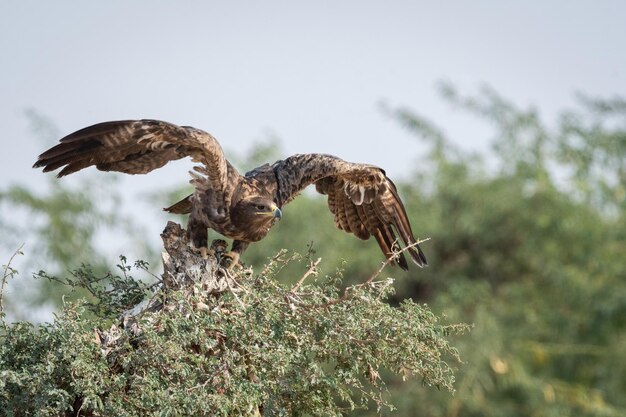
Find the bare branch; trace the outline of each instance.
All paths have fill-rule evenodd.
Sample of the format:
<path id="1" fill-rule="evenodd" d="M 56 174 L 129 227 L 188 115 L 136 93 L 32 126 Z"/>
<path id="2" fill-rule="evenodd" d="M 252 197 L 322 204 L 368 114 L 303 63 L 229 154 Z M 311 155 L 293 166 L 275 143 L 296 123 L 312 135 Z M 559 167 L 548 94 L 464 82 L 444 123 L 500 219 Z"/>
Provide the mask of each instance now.
<path id="1" fill-rule="evenodd" d="M 4 328 L 5 332 L 8 330 L 8 327 L 5 320 L 5 315 L 4 311 L 3 298 L 4 290 L 7 280 L 15 275 L 18 272 L 10 266 L 12 262 L 16 255 L 20 254 L 21 255 L 23 254 L 22 249 L 25 245 L 23 242 L 18 249 L 13 253 L 8 262 L 5 266 L 3 272 L 2 281 L 0 285 L 0 319 Z"/>
<path id="2" fill-rule="evenodd" d="M 265 266 L 260 275 L 260 276 L 264 276 L 268 274 L 270 270 L 274 263 L 282 260 L 282 257 L 289 251 L 286 249 L 280 249 L 278 253 L 274 256 L 272 258 Z"/>
<path id="3" fill-rule="evenodd" d="M 308 276 L 312 275 L 316 276 L 318 274 L 318 270 L 317 267 L 321 261 L 321 258 L 318 258 L 317 260 L 311 263 L 309 268 L 294 286 L 291 290 L 290 292 L 291 294 L 295 294 L 296 290 L 301 286 Z"/>
<path id="4" fill-rule="evenodd" d="M 240 306 L 241 308 L 245 310 L 246 306 L 245 305 L 238 296 L 232 287 L 230 283 L 231 279 L 234 283 L 234 279 L 231 274 L 230 271 L 224 268 L 222 270 L 224 274 L 224 279 L 228 288 Z"/>
<path id="5" fill-rule="evenodd" d="M 342 294 L 338 299 L 331 300 L 320 307 L 327 307 L 339 303 L 348 299 L 350 295 L 350 292 L 357 288 L 360 288 L 366 286 L 371 285 L 376 278 L 381 274 L 383 270 L 401 254 L 409 249 L 418 245 L 426 241 L 430 240 L 430 238 L 425 238 L 427 239 L 420 240 L 412 244 L 408 245 L 400 250 L 396 251 L 394 249 L 392 256 L 382 263 L 379 269 L 372 274 L 365 282 L 347 287 L 344 290 Z M 394 247 L 396 247 L 394 242 Z"/>
<path id="6" fill-rule="evenodd" d="M 370 283 L 379 276 L 382 272 L 391 262 L 396 260 L 403 252 L 407 251 L 411 248 L 415 247 L 424 242 L 430 240 L 430 238 L 425 238 L 427 239 L 420 240 L 403 248 L 399 250 L 393 250 L 394 247 L 398 247 L 397 244 L 397 240 L 392 246 L 393 251 L 392 256 L 387 259 L 382 263 L 380 268 L 373 274 L 372 274 L 364 284 Z"/>

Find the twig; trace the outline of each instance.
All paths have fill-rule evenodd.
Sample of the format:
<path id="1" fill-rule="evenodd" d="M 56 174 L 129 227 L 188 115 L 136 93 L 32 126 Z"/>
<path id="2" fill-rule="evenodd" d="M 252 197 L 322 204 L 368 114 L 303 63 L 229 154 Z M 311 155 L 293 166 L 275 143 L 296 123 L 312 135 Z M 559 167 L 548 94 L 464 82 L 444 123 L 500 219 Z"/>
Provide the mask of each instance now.
<path id="1" fill-rule="evenodd" d="M 414 247 L 426 241 L 430 240 L 430 238 L 425 238 L 427 239 L 420 240 L 405 247 L 398 251 L 393 251 L 392 255 L 383 262 L 379 269 L 372 274 L 365 282 L 351 286 L 345 288 L 342 294 L 339 298 L 329 301 L 321 306 L 325 308 L 331 305 L 337 304 L 348 299 L 351 290 L 362 287 L 370 285 L 382 272 L 390 263 L 396 260 L 399 255 L 413 247 Z M 393 248 L 396 242 L 394 242 Z"/>
<path id="2" fill-rule="evenodd" d="M 8 278 L 15 275 L 16 271 L 10 266 L 15 256 L 19 254 L 23 254 L 23 252 L 21 251 L 25 244 L 23 242 L 18 249 L 14 252 L 7 263 L 4 268 L 3 274 L 2 281 L 0 285 L 0 319 L 4 328 L 5 332 L 9 330 L 4 317 L 3 293 Z"/>
<path id="3" fill-rule="evenodd" d="M 228 288 L 233 295 L 236 300 L 243 310 L 247 307 L 245 305 L 238 296 L 233 289 L 230 284 L 230 279 L 233 279 L 231 274 L 229 273 L 231 272 L 226 269 L 223 270 L 224 274 L 224 278 L 226 282 Z"/>
<path id="4" fill-rule="evenodd" d="M 289 251 L 286 249 L 280 249 L 278 253 L 266 264 L 263 270 L 260 275 L 262 276 L 266 276 L 269 271 L 271 267 L 275 262 L 279 261 L 281 257 L 287 253 Z"/>
<path id="5" fill-rule="evenodd" d="M 373 274 L 372 274 L 364 284 L 369 284 L 381 274 L 385 267 L 386 267 L 392 262 L 398 259 L 398 258 L 403 252 L 407 251 L 411 248 L 415 247 L 424 242 L 430 240 L 430 238 L 425 238 L 427 239 L 420 240 L 405 247 L 398 251 L 393 251 L 392 256 L 388 258 L 384 261 L 379 269 Z M 397 246 L 397 240 L 392 246 L 392 248 Z"/>
<path id="6" fill-rule="evenodd" d="M 317 261 L 312 262 L 309 268 L 294 286 L 289 293 L 294 294 L 297 289 L 301 286 L 308 276 L 313 275 L 317 275 L 318 273 L 317 267 L 318 265 L 321 261 L 321 257 L 316 260 Z"/>

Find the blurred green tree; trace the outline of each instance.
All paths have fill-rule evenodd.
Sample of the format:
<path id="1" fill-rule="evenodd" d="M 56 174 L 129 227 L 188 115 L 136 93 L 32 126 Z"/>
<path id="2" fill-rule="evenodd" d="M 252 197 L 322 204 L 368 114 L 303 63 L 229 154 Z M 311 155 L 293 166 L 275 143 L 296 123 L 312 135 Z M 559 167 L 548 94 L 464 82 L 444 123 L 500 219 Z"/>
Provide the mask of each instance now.
<path id="1" fill-rule="evenodd" d="M 117 182 L 119 176 L 111 175 L 80 176 L 73 181 L 60 181 L 52 175 L 40 177 L 46 187 L 34 189 L 20 184 L 10 184 L 0 190 L 0 233 L 3 237 L 1 243 L 5 251 L 14 250 L 27 240 L 23 253 L 27 256 L 20 269 L 29 273 L 43 267 L 52 275 L 64 274 L 88 262 L 96 274 L 105 274 L 111 267 L 110 260 L 102 253 L 103 247 L 96 242 L 101 230 L 116 231 L 129 236 L 138 233 L 134 220 L 118 209 L 122 198 Z M 28 297 L 29 306 L 38 306 L 49 303 L 59 306 L 63 292 L 60 287 L 44 280 L 34 282 L 28 278 L 28 290 L 8 298 L 9 310 L 21 317 L 20 309 L 11 308 L 23 296 Z M 59 130 L 50 119 L 31 109 L 25 113 L 34 135 L 45 144 L 55 143 L 61 135 Z M 141 247 L 143 259 L 154 259 L 151 248 Z M 71 296 L 83 297 L 88 295 L 83 291 Z M 14 285 L 22 285 L 26 283 L 18 280 Z"/>
<path id="2" fill-rule="evenodd" d="M 580 109 L 563 112 L 552 128 L 542 121 L 535 109 L 521 110 L 487 87 L 476 96 L 464 97 L 449 85 L 442 85 L 442 95 L 457 108 L 487 120 L 494 125 L 493 154 L 479 157 L 463 153 L 427 119 L 403 107 L 387 111 L 414 133 L 432 146 L 414 180 L 403 189 L 409 212 L 422 214 L 414 219 L 416 230 L 427 230 L 432 238 L 427 247 L 431 268 L 411 273 L 396 298 L 412 297 L 428 301 L 433 310 L 451 319 L 474 323 L 474 330 L 458 344 L 464 363 L 459 370 L 454 399 L 403 385 L 391 390 L 402 415 L 493 416 L 626 416 L 626 350 L 622 349 L 626 334 L 626 220 L 624 215 L 626 151 L 626 108 L 622 99 L 579 99 Z"/>

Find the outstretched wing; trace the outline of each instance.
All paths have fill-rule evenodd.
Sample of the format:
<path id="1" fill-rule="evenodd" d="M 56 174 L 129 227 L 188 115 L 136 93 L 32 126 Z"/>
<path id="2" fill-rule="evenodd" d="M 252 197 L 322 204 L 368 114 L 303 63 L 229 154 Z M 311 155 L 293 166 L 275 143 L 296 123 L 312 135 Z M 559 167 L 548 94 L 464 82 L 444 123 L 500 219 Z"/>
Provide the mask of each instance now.
<path id="1" fill-rule="evenodd" d="M 293 155 L 285 160 L 276 162 L 273 166 L 278 183 L 277 200 L 280 205 L 284 205 L 297 196 L 299 192 L 309 185 L 314 183 L 318 192 L 328 196 L 328 207 L 334 215 L 335 226 L 364 240 L 374 236 L 386 257 L 391 258 L 398 242 L 395 233 L 399 234 L 405 246 L 413 245 L 407 251 L 415 264 L 421 267 L 427 265 L 425 255 L 416 243 L 404 206 L 393 183 L 380 168 L 370 165 L 347 162 L 334 156 L 318 154 Z M 405 256 L 401 253 L 396 260 L 399 266 L 406 270 L 408 266 Z"/>
<path id="2" fill-rule="evenodd" d="M 192 183 L 197 186 L 210 187 L 215 190 L 222 190 L 227 186 L 228 165 L 218 141 L 209 134 L 201 130 L 186 126 L 182 127 L 166 122 L 154 120 L 126 120 L 100 123 L 77 131 L 61 139 L 60 143 L 40 155 L 34 167 L 43 167 L 43 171 L 47 172 L 62 168 L 58 174 L 58 178 L 91 166 L 103 171 L 115 171 L 131 174 L 144 174 L 161 167 L 170 161 L 190 156 L 194 162 L 204 164 L 193 168 L 206 177 L 194 176 Z"/>

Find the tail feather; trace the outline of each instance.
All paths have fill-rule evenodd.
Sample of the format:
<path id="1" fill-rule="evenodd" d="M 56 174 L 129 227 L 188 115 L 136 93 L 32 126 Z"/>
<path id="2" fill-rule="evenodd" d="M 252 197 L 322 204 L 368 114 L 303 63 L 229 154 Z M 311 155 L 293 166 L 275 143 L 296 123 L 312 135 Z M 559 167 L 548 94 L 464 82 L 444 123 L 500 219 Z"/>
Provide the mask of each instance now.
<path id="1" fill-rule="evenodd" d="M 187 214 L 191 213 L 192 209 L 191 198 L 192 195 L 190 195 L 169 207 L 162 209 L 165 211 L 176 214 Z"/>

